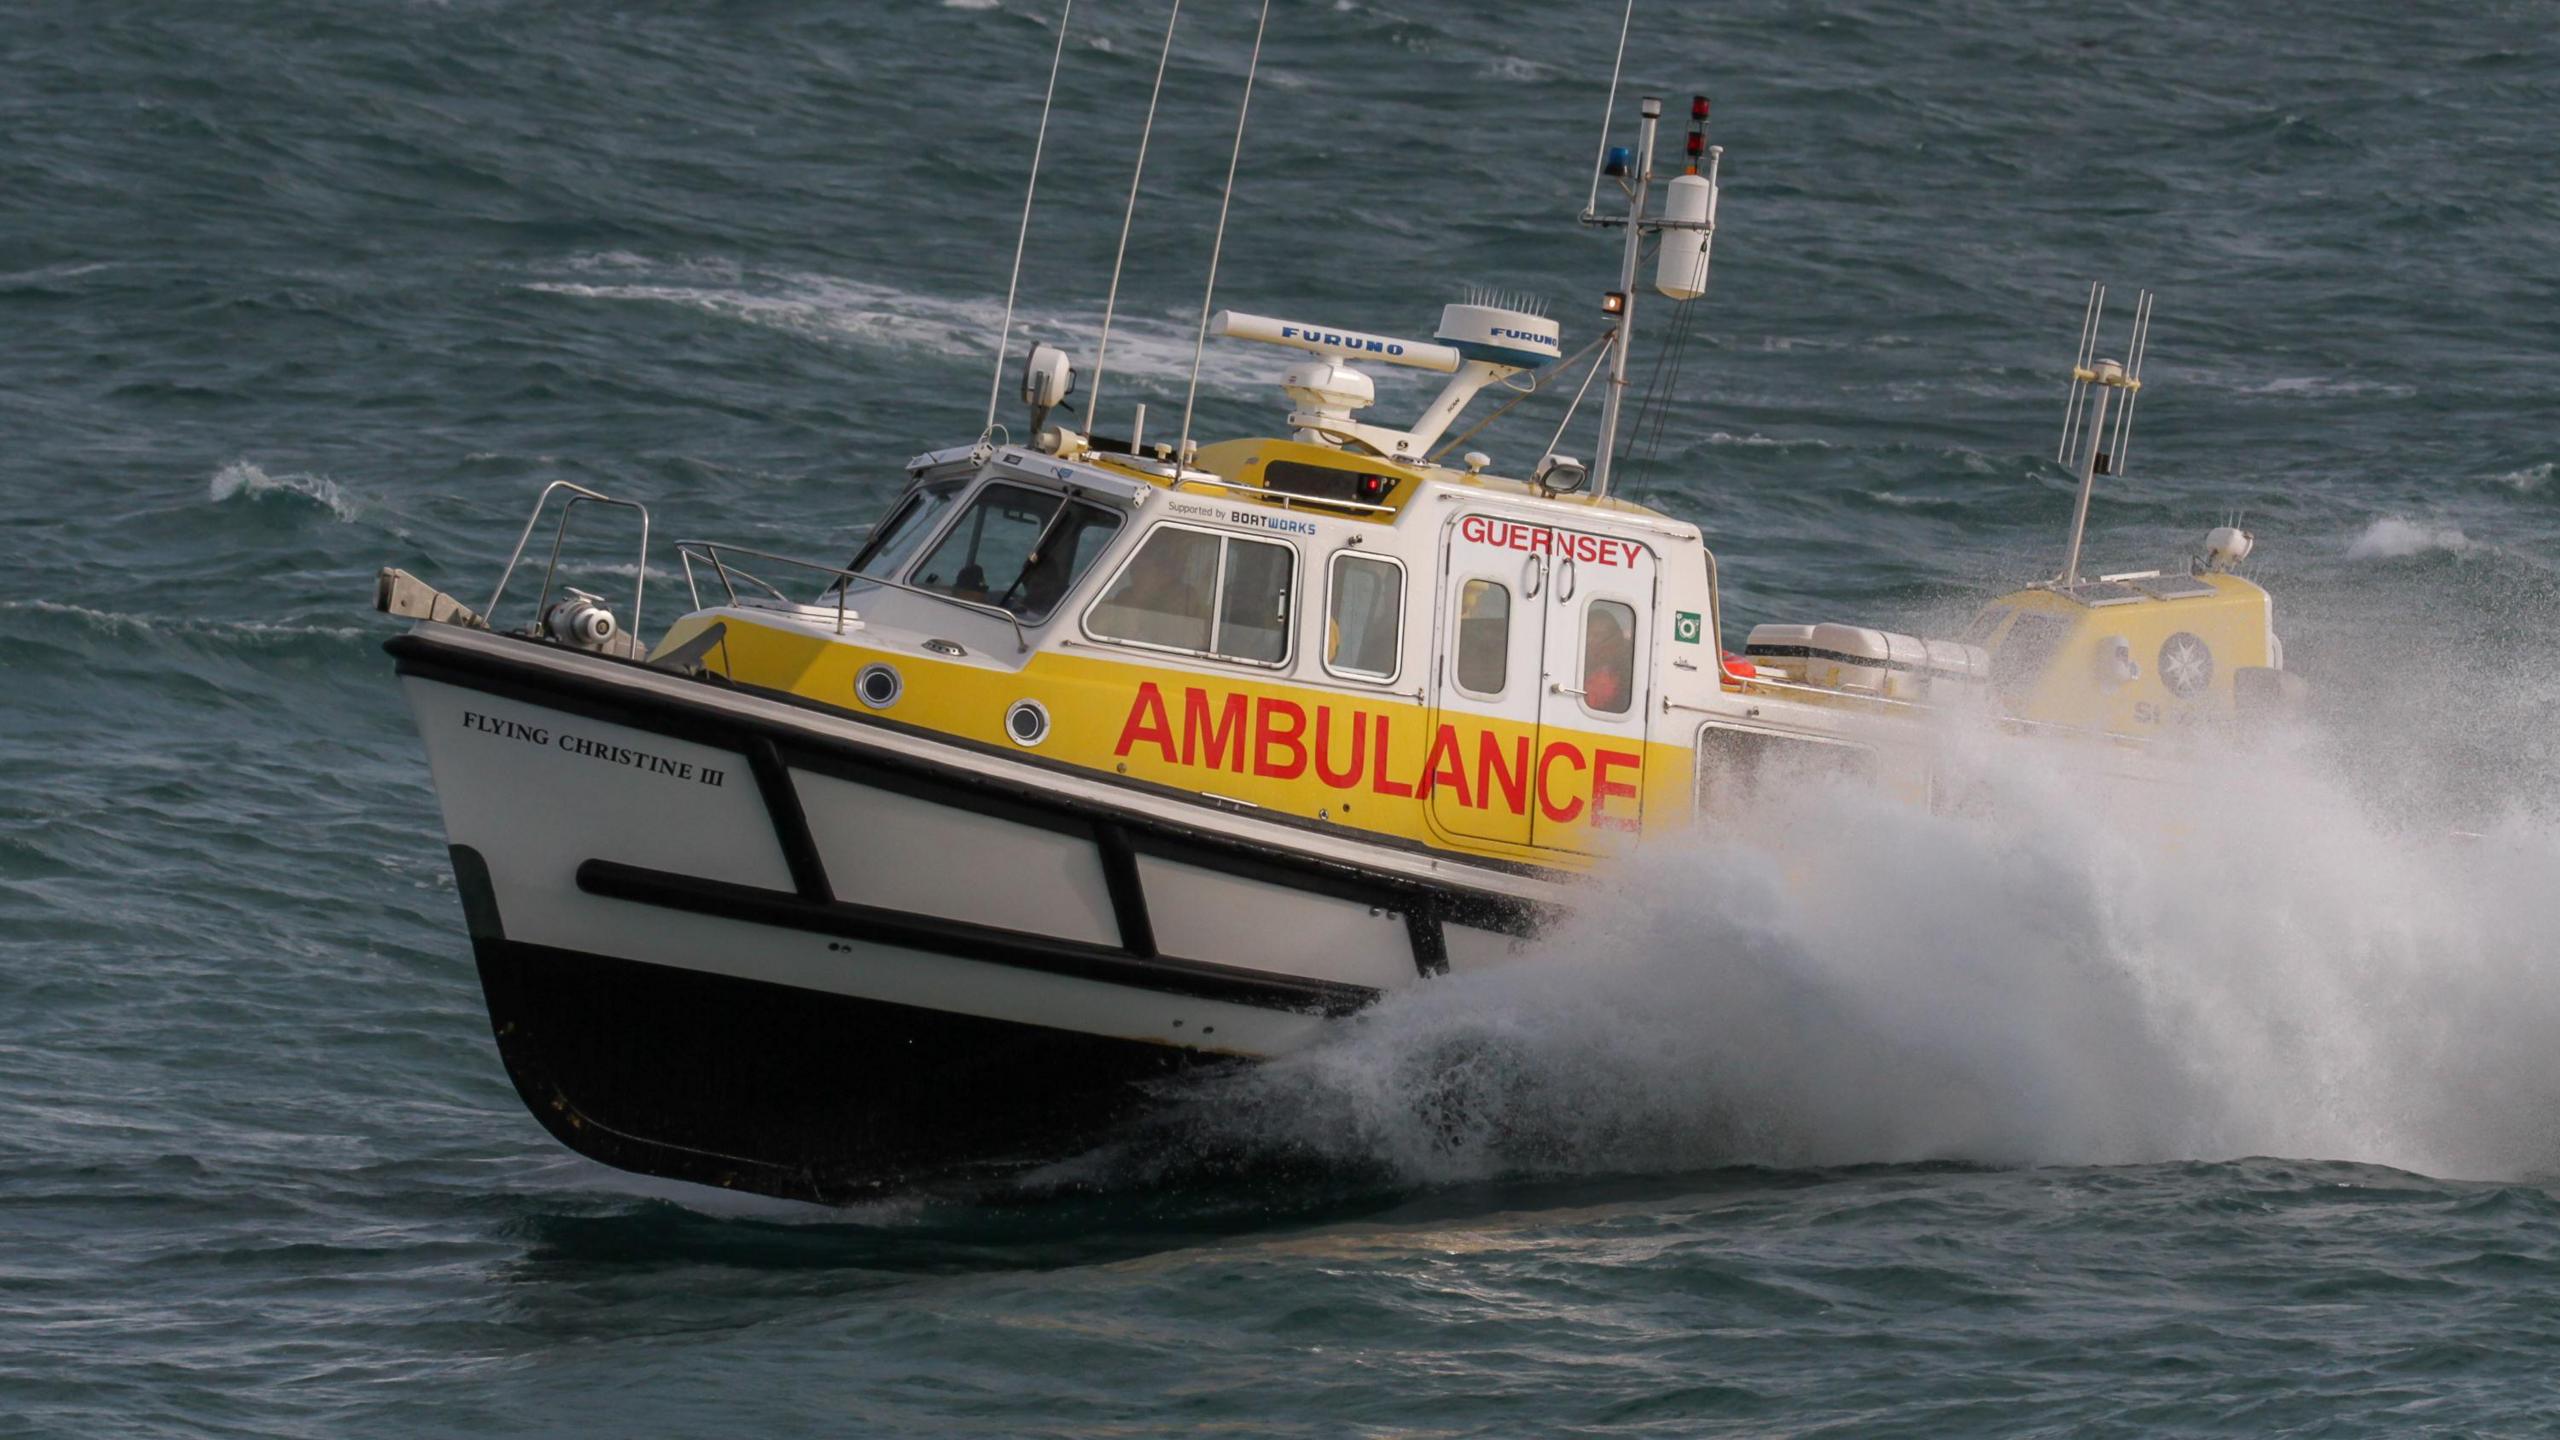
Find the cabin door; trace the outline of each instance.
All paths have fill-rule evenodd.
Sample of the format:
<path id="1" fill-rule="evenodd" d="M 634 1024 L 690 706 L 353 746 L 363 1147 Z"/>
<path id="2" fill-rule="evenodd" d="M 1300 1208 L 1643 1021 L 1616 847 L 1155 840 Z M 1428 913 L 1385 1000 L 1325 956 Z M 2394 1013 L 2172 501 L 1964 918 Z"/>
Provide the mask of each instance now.
<path id="1" fill-rule="evenodd" d="M 1550 575 L 1544 594 L 1544 673 L 1539 692 L 1533 843 L 1542 847 L 1586 851 L 1609 850 L 1640 827 L 1658 567 L 1654 553 L 1639 541 L 1606 534 L 1559 529 L 1553 532 Z"/>
<path id="2" fill-rule="evenodd" d="M 1429 774 L 1429 823 L 1443 835 L 1523 846 L 1532 843 L 1535 806 L 1533 771 L 1548 628 L 1545 605 L 1550 559 L 1536 547 L 1545 528 L 1499 514 L 1467 512 L 1451 518 L 1443 550 L 1430 722 L 1411 757 L 1390 762 Z"/>

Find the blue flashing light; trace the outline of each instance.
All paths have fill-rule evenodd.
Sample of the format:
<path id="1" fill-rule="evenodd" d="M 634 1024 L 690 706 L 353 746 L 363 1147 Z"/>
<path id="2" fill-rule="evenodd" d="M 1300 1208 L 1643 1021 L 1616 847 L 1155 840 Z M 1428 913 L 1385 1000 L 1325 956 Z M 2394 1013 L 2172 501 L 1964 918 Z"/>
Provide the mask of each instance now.
<path id="1" fill-rule="evenodd" d="M 1606 149 L 1603 171 L 1606 176 L 1621 177 L 1628 175 L 1631 169 L 1632 155 L 1629 147 L 1613 146 Z"/>

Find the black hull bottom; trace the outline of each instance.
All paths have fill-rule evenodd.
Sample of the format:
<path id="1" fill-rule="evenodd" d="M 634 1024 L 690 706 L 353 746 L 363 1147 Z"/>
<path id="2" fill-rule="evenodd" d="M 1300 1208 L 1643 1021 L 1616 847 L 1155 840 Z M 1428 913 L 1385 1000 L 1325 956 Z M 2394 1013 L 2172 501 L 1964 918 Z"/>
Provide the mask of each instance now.
<path id="1" fill-rule="evenodd" d="M 883 1003 L 479 936 L 474 948 L 504 1066 L 531 1112 L 570 1149 L 618 1169 L 798 1200 L 837 1204 L 900 1189 L 985 1177 L 1078 1153 L 1094 1136 L 1144 1103 L 1143 1084 L 1217 1059 L 1177 1048 Z"/>

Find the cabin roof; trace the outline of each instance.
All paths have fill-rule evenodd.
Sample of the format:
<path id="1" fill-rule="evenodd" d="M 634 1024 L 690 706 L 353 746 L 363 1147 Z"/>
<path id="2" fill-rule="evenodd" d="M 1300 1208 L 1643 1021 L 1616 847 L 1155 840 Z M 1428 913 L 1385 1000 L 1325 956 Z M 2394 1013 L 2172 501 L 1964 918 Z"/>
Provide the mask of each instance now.
<path id="1" fill-rule="evenodd" d="M 1678 524 L 1673 518 L 1630 500 L 1553 493 L 1525 480 L 1436 464 L 1400 462 L 1292 439 L 1263 437 L 1220 441 L 1200 448 L 1191 470 L 1177 477 L 1170 463 L 1117 454 L 1088 453 L 1084 462 L 1168 490 L 1213 494 L 1236 503 L 1280 509 L 1319 507 L 1346 518 L 1389 524 L 1432 483 L 1476 489 L 1535 504 L 1660 524 Z"/>

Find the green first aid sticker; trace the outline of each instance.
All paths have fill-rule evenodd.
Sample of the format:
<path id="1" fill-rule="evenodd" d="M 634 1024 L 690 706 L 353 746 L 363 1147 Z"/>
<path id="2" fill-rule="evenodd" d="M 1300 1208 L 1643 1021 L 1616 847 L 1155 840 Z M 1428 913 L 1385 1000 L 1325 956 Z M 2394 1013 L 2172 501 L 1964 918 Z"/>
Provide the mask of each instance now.
<path id="1" fill-rule="evenodd" d="M 1701 642 L 1703 626 L 1701 613 L 1682 611 L 1675 614 L 1675 638 L 1678 643 L 1694 645 Z"/>

